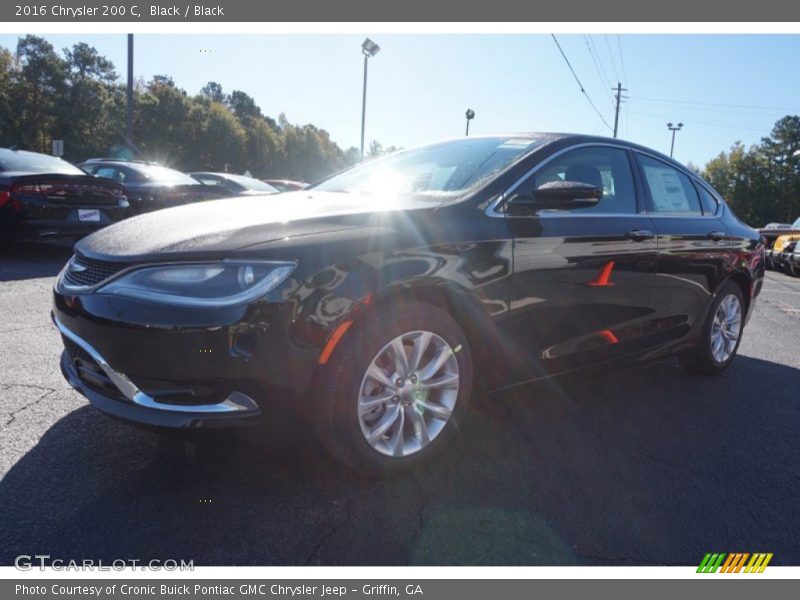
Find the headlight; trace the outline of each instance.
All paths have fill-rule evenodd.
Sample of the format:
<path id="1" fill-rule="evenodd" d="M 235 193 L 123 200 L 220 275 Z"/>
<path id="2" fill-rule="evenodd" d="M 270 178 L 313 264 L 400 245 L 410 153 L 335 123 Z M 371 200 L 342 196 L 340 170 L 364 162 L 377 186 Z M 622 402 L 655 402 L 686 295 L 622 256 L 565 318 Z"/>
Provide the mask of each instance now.
<path id="1" fill-rule="evenodd" d="M 212 307 L 229 306 L 246 303 L 265 294 L 276 287 L 289 276 L 296 266 L 293 262 L 227 260 L 222 262 L 199 264 L 180 264 L 139 268 L 113 280 L 99 289 L 100 293 L 117 295 L 147 301 L 180 306 Z"/>

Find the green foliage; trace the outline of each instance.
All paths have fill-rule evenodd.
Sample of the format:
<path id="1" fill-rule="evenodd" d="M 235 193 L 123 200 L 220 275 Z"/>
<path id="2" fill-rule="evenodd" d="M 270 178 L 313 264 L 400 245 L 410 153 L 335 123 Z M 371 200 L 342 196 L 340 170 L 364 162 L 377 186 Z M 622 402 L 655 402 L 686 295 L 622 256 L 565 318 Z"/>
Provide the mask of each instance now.
<path id="1" fill-rule="evenodd" d="M 746 148 L 738 141 L 729 151 L 721 153 L 706 165 L 703 175 L 723 196 L 741 219 L 753 226 L 760 227 L 769 222 L 793 222 L 800 214 L 800 116 L 785 116 L 776 123 L 770 135 L 763 138 L 760 144 Z"/>
<path id="2" fill-rule="evenodd" d="M 112 63 L 87 44 L 80 43 L 63 50 L 61 56 L 44 38 L 28 35 L 19 39 L 15 53 L 0 47 L 0 146 L 16 145 L 21 148 L 50 153 L 51 140 L 64 139 L 66 159 L 75 162 L 98 156 L 119 156 L 144 158 L 185 170 L 211 170 L 241 173 L 248 170 L 256 177 L 277 177 L 313 181 L 359 161 L 358 150 L 351 148 L 345 151 L 330 139 L 328 132 L 313 125 L 294 125 L 282 113 L 277 120 L 264 115 L 252 97 L 239 89 L 226 94 L 219 83 L 209 82 L 194 98 L 178 87 L 168 75 L 156 75 L 148 82 L 141 82 L 134 88 L 133 145 L 126 144 L 125 136 L 126 91 Z"/>

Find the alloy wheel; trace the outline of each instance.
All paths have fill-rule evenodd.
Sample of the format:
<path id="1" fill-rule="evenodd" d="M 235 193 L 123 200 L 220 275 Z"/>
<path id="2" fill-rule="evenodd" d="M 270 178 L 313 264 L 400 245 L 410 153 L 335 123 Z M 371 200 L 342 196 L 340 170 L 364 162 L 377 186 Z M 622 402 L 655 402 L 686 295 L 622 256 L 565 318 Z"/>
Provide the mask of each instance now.
<path id="1" fill-rule="evenodd" d="M 723 363 L 731 357 L 736 347 L 741 332 L 742 316 L 742 309 L 740 299 L 734 294 L 728 294 L 722 300 L 717 308 L 711 328 L 711 350 L 714 360 L 718 363 Z"/>
<path id="2" fill-rule="evenodd" d="M 397 336 L 383 347 L 371 361 L 362 379 L 358 397 L 358 417 L 361 430 L 367 443 L 375 450 L 387 456 L 403 457 L 415 454 L 432 442 L 442 431 L 452 416 L 458 395 L 460 379 L 456 351 L 441 337 L 429 331 L 413 331 Z"/>

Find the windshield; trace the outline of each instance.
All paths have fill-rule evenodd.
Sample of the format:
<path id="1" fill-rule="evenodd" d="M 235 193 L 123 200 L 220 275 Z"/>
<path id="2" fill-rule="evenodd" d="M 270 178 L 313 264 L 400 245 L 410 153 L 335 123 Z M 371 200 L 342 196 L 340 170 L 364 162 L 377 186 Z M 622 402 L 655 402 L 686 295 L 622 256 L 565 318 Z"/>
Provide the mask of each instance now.
<path id="1" fill-rule="evenodd" d="M 0 152 L 0 169 L 8 171 L 14 171 L 36 173 L 51 173 L 66 174 L 85 175 L 84 171 L 65 161 L 59 158 L 31 152 L 10 150 Z"/>
<path id="2" fill-rule="evenodd" d="M 189 176 L 181 172 L 166 167 L 154 165 L 149 165 L 141 166 L 137 165 L 135 169 L 144 175 L 149 179 L 161 183 L 172 185 L 202 185 Z"/>
<path id="3" fill-rule="evenodd" d="M 486 138 L 467 138 L 400 152 L 364 163 L 318 184 L 314 189 L 324 191 L 371 194 L 457 196 L 504 169 L 518 159 L 544 143 L 544 139 L 502 137 Z"/>
<path id="4" fill-rule="evenodd" d="M 262 191 L 268 193 L 274 193 L 279 191 L 274 187 L 257 179 L 245 176 L 227 174 L 225 177 L 249 190 L 258 191 Z"/>

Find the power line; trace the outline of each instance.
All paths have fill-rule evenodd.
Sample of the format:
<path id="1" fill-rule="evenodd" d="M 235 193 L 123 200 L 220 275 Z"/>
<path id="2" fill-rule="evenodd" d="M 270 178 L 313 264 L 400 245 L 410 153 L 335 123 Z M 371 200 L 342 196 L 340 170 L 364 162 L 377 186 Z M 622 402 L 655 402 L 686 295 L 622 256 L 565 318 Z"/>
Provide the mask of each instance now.
<path id="1" fill-rule="evenodd" d="M 588 37 L 584 33 L 583 37 L 589 54 L 591 58 L 596 71 L 600 79 L 602 85 L 613 107 L 614 101 L 613 96 L 608 92 L 608 88 L 611 88 L 611 84 L 605 76 L 604 70 L 602 71 L 598 62 L 598 58 L 596 58 L 589 43 Z"/>
<path id="2" fill-rule="evenodd" d="M 618 49 L 623 75 L 623 83 L 627 85 L 628 83 L 623 55 L 620 35 L 617 33 L 617 39 Z"/>
<path id="3" fill-rule="evenodd" d="M 619 81 L 619 77 L 616 66 L 616 62 L 614 59 L 609 40 L 608 36 L 606 33 L 605 39 L 609 55 L 611 61 L 615 76 L 616 80 Z"/>
<path id="4" fill-rule="evenodd" d="M 798 110 L 795 108 L 769 106 L 748 105 L 740 104 L 718 103 L 678 100 L 672 99 L 638 97 L 631 98 L 641 101 L 663 103 L 690 105 L 708 106 L 713 107 L 727 107 L 747 109 L 783 111 L 793 112 Z"/>
<path id="5" fill-rule="evenodd" d="M 579 87 L 581 92 L 583 93 L 587 100 L 598 116 L 608 129 L 613 131 L 613 128 L 611 127 L 592 101 L 581 82 L 554 34 L 550 34 L 554 41 Z"/>
<path id="6" fill-rule="evenodd" d="M 630 105 L 626 104 L 625 109 L 626 125 L 625 123 L 626 138 L 630 139 L 630 130 L 629 126 L 630 122 L 630 115 L 629 106 Z"/>
<path id="7" fill-rule="evenodd" d="M 764 128 L 748 126 L 735 123 L 730 123 L 714 121 L 690 120 L 682 119 L 683 122 L 698 125 L 702 125 L 725 128 L 746 130 L 764 133 Z M 646 113 L 635 111 L 630 111 L 631 114 L 662 120 L 668 120 L 672 118 L 667 115 L 658 115 L 650 113 Z"/>
<path id="8" fill-rule="evenodd" d="M 584 35 L 584 38 L 589 40 L 592 48 L 601 68 L 604 80 L 605 86 L 607 88 L 611 87 L 611 79 L 607 76 L 602 59 L 599 52 L 596 47 L 594 40 L 591 35 Z"/>

